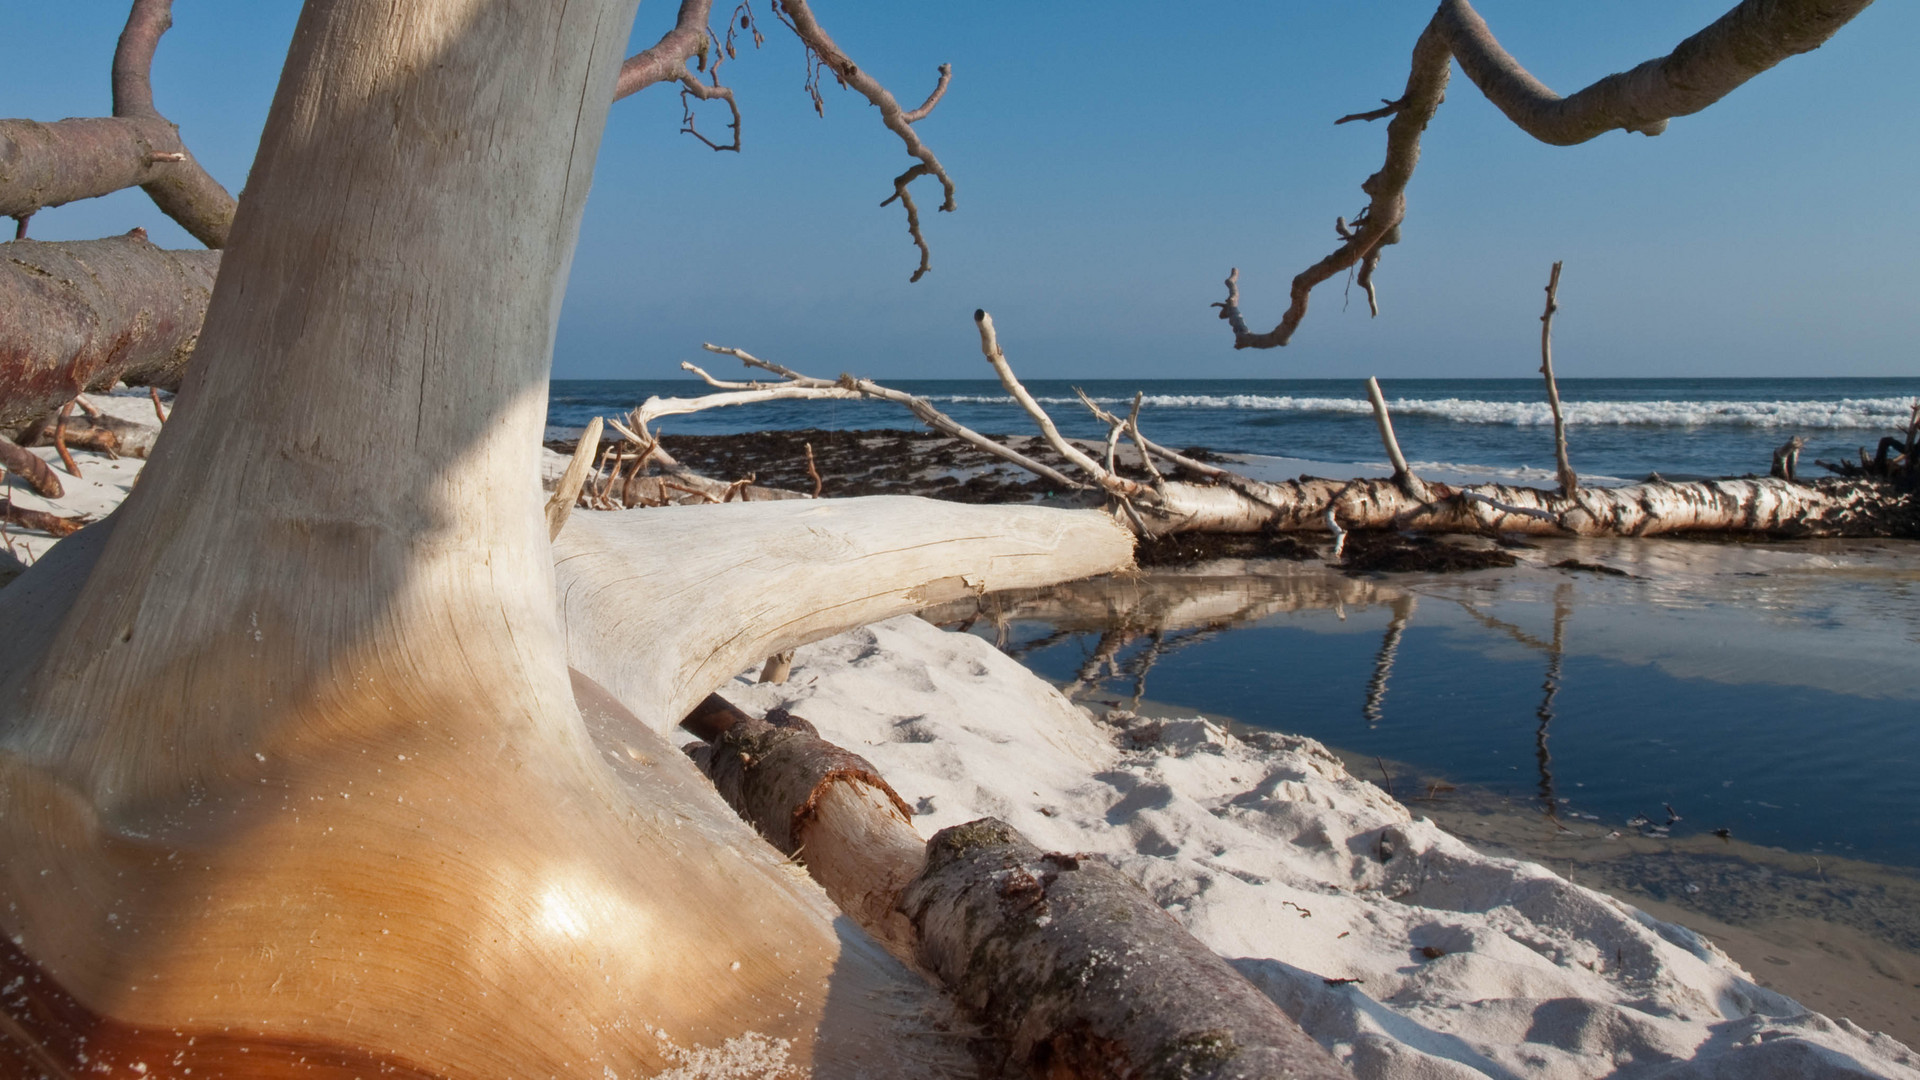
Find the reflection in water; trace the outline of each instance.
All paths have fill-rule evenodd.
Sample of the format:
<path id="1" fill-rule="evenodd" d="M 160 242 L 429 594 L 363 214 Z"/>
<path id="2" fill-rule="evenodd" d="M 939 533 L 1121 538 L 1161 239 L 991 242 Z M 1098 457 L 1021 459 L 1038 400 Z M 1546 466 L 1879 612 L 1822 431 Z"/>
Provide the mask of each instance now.
<path id="1" fill-rule="evenodd" d="M 1383 705 L 1392 668 L 1405 629 L 1417 606 L 1417 600 L 1413 594 L 1409 593 L 1395 598 L 1392 605 L 1393 613 L 1374 663 L 1374 670 L 1368 684 L 1362 712 L 1370 727 L 1378 726 L 1383 714 Z"/>
<path id="2" fill-rule="evenodd" d="M 1543 698 L 1536 712 L 1539 722 L 1536 732 L 1536 756 L 1540 773 L 1539 797 L 1548 818 L 1558 819 L 1558 804 L 1554 790 L 1551 753 L 1548 747 L 1549 728 L 1554 716 L 1554 700 L 1560 690 L 1564 655 L 1564 632 L 1566 619 L 1571 610 L 1572 588 L 1571 583 L 1561 583 L 1555 591 L 1552 639 L 1548 651 L 1548 662 L 1543 683 Z"/>
<path id="3" fill-rule="evenodd" d="M 1920 867 L 1920 847 L 1907 823 L 1920 799 L 1920 728 L 1908 707 L 1920 694 L 1920 545 L 1825 542 L 1733 546 L 1644 540 L 1543 542 L 1522 550 L 1519 568 L 1466 574 L 1353 578 L 1317 563 L 1231 561 L 959 601 L 927 613 L 936 623 L 965 624 L 1094 707 L 1159 711 L 1165 703 L 1326 741 L 1370 765 L 1375 755 L 1467 792 L 1491 792 L 1548 819 L 1550 835 L 1664 839 L 1680 813 L 1702 834 Z M 1567 637 L 1574 607 L 1580 607 L 1580 634 Z"/>

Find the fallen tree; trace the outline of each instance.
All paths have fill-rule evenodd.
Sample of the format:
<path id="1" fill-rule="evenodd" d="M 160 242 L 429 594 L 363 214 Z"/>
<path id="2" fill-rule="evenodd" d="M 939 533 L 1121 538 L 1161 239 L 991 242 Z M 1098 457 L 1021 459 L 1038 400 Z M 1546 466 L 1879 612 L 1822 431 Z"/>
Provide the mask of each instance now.
<path id="1" fill-rule="evenodd" d="M 627 427 L 643 442 L 657 441 L 647 426 L 663 417 L 768 400 L 869 399 L 902 404 L 930 426 L 1059 484 L 1088 503 L 1103 502 L 1141 536 L 1193 533 L 1326 533 L 1337 541 L 1351 529 L 1487 535 L 1650 536 L 1680 531 L 1799 537 L 1916 535 L 1920 518 L 1909 491 L 1874 475 L 1808 481 L 1789 475 L 1690 481 L 1652 480 L 1609 489 L 1579 484 L 1565 458 L 1564 424 L 1556 421 L 1555 436 L 1563 488 L 1556 491 L 1493 483 L 1457 487 L 1422 480 L 1410 468 L 1394 434 L 1387 405 L 1374 380 L 1367 380 L 1374 411 L 1394 474 L 1391 478 L 1258 480 L 1164 447 L 1142 434 L 1138 394 L 1130 414 L 1120 417 L 1081 394 L 1083 404 L 1109 428 L 1103 450 L 1069 441 L 1015 375 L 987 312 L 974 313 L 983 354 L 1010 396 L 1030 416 L 1065 468 L 1055 468 L 954 422 L 926 400 L 849 375 L 833 380 L 811 377 L 730 347 L 705 346 L 777 377 L 769 382 L 720 381 L 690 362 L 681 366 L 722 392 L 695 398 L 651 398 L 629 414 Z M 1136 447 L 1134 476 L 1122 469 L 1118 451 L 1123 438 Z M 1543 371 L 1550 377 L 1550 300 L 1543 333 Z"/>

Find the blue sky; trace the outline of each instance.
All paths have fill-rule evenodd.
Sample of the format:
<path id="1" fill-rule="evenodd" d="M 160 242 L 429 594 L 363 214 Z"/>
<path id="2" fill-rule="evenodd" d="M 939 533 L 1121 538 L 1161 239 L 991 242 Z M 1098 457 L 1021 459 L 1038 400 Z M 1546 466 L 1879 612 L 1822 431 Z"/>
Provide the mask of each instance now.
<path id="1" fill-rule="evenodd" d="M 679 98 L 663 86 L 615 105 L 559 332 L 558 377 L 667 377 L 711 339 L 826 375 L 844 370 L 889 377 L 987 377 L 969 315 L 987 306 L 1018 369 L 1037 377 L 1529 376 L 1537 365 L 1538 316 L 1548 264 L 1566 260 L 1555 357 L 1563 375 L 1920 375 L 1920 117 L 1909 103 L 1920 5 L 1882 0 L 1819 51 L 1787 62 L 1655 140 L 1616 132 L 1576 148 L 1547 148 L 1509 126 L 1458 73 L 1426 138 L 1404 238 L 1380 270 L 1381 318 L 1328 282 L 1288 349 L 1235 352 L 1211 309 L 1228 266 L 1241 266 L 1244 306 L 1256 327 L 1278 320 L 1290 276 L 1331 249 L 1333 217 L 1364 205 L 1357 186 L 1381 161 L 1382 127 L 1330 121 L 1398 93 L 1431 1 L 1264 2 L 882 4 L 816 0 L 815 11 L 851 55 L 908 101 L 926 93 L 940 61 L 956 68 L 949 97 L 919 128 L 959 183 L 958 213 L 926 215 L 935 271 L 909 285 L 915 260 L 898 207 L 878 208 L 907 158 L 861 98 L 829 85 L 824 120 L 802 94 L 802 49 L 759 3 L 767 44 L 725 68 L 745 110 L 745 153 L 718 155 L 678 132 Z M 156 65 L 157 100 L 218 178 L 241 188 L 299 5 L 261 0 L 180 0 Z M 1666 50 L 1726 9 L 1732 0 L 1481 1 L 1479 8 L 1509 48 L 1548 84 L 1566 92 Z M 45 119 L 107 112 L 110 54 L 126 8 L 116 0 L 77 0 L 10 11 L 0 50 L 0 114 Z M 43 213 L 32 226 L 39 239 L 87 238 L 143 225 L 163 244 L 192 244 L 137 191 Z M 634 41 L 647 44 L 672 22 L 673 4 L 643 3 Z"/>

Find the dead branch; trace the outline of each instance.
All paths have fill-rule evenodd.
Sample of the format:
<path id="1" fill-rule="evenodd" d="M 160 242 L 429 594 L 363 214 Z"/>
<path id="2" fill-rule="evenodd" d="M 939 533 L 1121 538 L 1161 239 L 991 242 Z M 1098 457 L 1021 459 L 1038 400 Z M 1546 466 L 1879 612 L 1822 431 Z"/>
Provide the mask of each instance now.
<path id="1" fill-rule="evenodd" d="M 1039 427 L 1045 440 L 1056 452 L 1087 474 L 1102 489 L 1122 498 L 1137 497 L 1150 491 L 1144 486 L 1103 468 L 1061 435 L 1050 417 L 1014 374 L 999 345 L 991 316 L 982 309 L 976 309 L 974 317 L 979 331 L 982 353 L 994 370 L 1006 390 Z"/>
<path id="2" fill-rule="evenodd" d="M 807 472 L 813 483 L 813 489 L 810 495 L 814 498 L 820 498 L 823 487 L 823 482 L 816 466 L 815 455 L 810 442 L 805 444 Z"/>
<path id="3" fill-rule="evenodd" d="M 1378 430 L 1393 469 L 1393 479 L 1413 498 L 1422 503 L 1430 502 L 1431 498 L 1426 485 L 1412 471 L 1400 449 L 1382 392 L 1375 378 L 1370 375 L 1365 383 Z"/>
<path id="4" fill-rule="evenodd" d="M 683 363 L 682 368 L 696 374 L 715 387 L 730 390 L 761 390 L 783 387 L 798 389 L 833 389 L 851 392 L 855 396 L 892 402 L 906 407 L 928 427 L 1009 461 L 1068 490 L 1084 488 L 1085 484 L 958 423 L 936 408 L 925 399 L 860 378 L 844 376 L 838 381 L 809 377 L 778 364 L 766 361 L 738 349 L 710 344 L 702 345 L 708 351 L 733 356 L 748 366 L 771 372 L 782 379 L 779 384 L 736 383 L 717 380 L 691 363 Z M 693 401 L 707 402 L 703 408 L 736 403 L 724 393 L 700 399 L 666 399 L 689 407 Z"/>
<path id="5" fill-rule="evenodd" d="M 57 476 L 42 458 L 0 435 L 0 467 L 22 479 L 32 491 L 45 498 L 56 499 L 64 497 L 64 488 Z"/>
<path id="6" fill-rule="evenodd" d="M 41 532 L 57 538 L 69 536 L 88 523 L 86 518 L 62 516 L 18 506 L 9 497 L 0 507 L 0 516 L 6 523 Z"/>
<path id="7" fill-rule="evenodd" d="M 66 444 L 66 438 L 68 422 L 73 406 L 71 401 L 61 407 L 55 426 L 53 438 L 53 447 L 69 474 L 79 479 L 82 475 Z"/>
<path id="8" fill-rule="evenodd" d="M 149 396 L 155 410 L 156 415 L 160 423 L 164 425 L 168 418 L 167 413 L 163 406 L 159 396 L 159 390 L 157 386 L 149 386 Z"/>
<path id="9" fill-rule="evenodd" d="M 1552 318 L 1557 311 L 1557 288 L 1561 277 L 1562 263 L 1557 261 L 1553 264 L 1546 292 L 1545 310 L 1541 318 L 1542 326 L 1541 348 L 1542 354 L 1542 371 L 1554 427 L 1556 467 L 1562 495 L 1570 497 L 1578 490 L 1578 479 L 1570 464 L 1564 418 L 1552 362 L 1551 339 Z"/>
<path id="10" fill-rule="evenodd" d="M 832 72 L 839 83 L 858 92 L 880 110 L 883 124 L 904 142 L 907 153 L 920 161 L 893 180 L 894 193 L 881 203 L 883 207 L 898 199 L 906 210 L 910 235 L 921 254 L 920 263 L 909 280 L 916 282 L 930 270 L 930 249 L 924 238 L 909 186 L 921 176 L 932 175 L 941 182 L 944 198 L 938 209 L 949 213 L 955 209 L 955 183 L 935 156 L 911 126 L 932 111 L 944 94 L 951 77 L 951 65 L 941 64 L 936 89 L 918 109 L 904 111 L 890 91 L 858 66 L 836 45 L 815 19 L 806 0 L 773 0 L 774 10 L 807 47 L 810 59 Z M 808 84 L 817 112 L 824 110 L 818 88 L 818 75 L 813 72 Z"/>
<path id="11" fill-rule="evenodd" d="M 1406 211 L 1405 190 L 1419 158 L 1419 137 L 1444 97 L 1451 59 L 1457 59 L 1468 78 L 1523 131 L 1551 145 L 1574 145 L 1615 129 L 1655 135 L 1665 130 L 1669 118 L 1698 112 L 1783 59 L 1818 48 L 1873 0 L 1745 0 L 1667 55 L 1598 81 L 1565 99 L 1551 92 L 1504 51 L 1468 0 L 1444 0 L 1415 43 L 1405 93 L 1381 109 L 1344 116 L 1336 123 L 1390 117 L 1384 166 L 1360 186 L 1370 200 L 1336 250 L 1293 278 L 1289 308 L 1272 332 L 1251 333 L 1241 313 L 1236 270 L 1229 276 L 1226 302 L 1215 305 L 1234 332 L 1234 348 L 1268 348 L 1286 345 L 1304 317 L 1312 288 L 1355 264 L 1376 316 L 1372 277 L 1383 247 L 1398 242 Z"/>
<path id="12" fill-rule="evenodd" d="M 1802 436 L 1795 435 L 1773 452 L 1770 472 L 1770 476 L 1790 481 L 1796 480 L 1798 459 L 1806 441 Z"/>

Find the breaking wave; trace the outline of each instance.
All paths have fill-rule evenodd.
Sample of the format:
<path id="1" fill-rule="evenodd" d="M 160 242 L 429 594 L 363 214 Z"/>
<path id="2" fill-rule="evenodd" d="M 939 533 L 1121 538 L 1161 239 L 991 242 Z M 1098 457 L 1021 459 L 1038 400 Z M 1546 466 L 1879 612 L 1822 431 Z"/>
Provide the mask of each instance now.
<path id="1" fill-rule="evenodd" d="M 1563 402 L 1569 425 L 1672 427 L 1721 426 L 1841 430 L 1905 429 L 1913 399 L 1908 397 L 1819 400 L 1742 401 L 1738 400 Z M 1522 426 L 1550 425 L 1552 416 L 1545 402 L 1510 402 L 1455 398 L 1411 399 L 1391 400 L 1391 409 L 1398 416 L 1427 416 L 1459 423 Z M 1366 399 L 1244 394 L 1209 395 L 1161 394 L 1145 396 L 1145 405 L 1162 407 L 1330 414 L 1368 414 L 1371 410 Z M 996 395 L 947 395 L 934 397 L 935 402 L 1012 405 L 1011 397 Z M 1046 405 L 1078 405 L 1078 398 L 1049 396 L 1036 399 Z M 1129 405 L 1131 397 L 1095 397 L 1103 405 Z"/>

